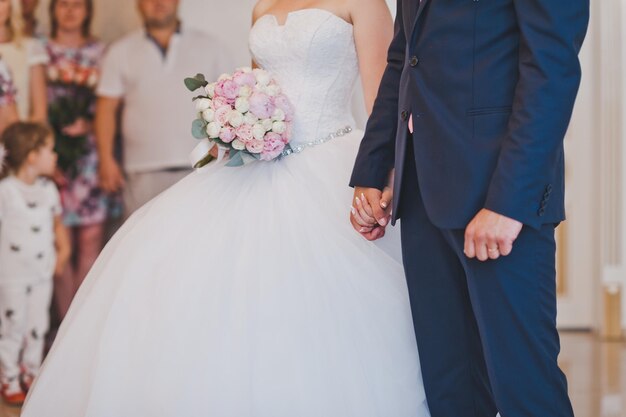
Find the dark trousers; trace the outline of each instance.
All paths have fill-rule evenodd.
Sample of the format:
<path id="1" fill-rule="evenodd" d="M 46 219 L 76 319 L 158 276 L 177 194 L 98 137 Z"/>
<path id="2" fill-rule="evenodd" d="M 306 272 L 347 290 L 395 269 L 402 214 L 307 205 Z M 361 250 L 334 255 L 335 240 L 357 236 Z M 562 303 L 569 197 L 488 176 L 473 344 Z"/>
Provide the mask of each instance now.
<path id="1" fill-rule="evenodd" d="M 442 230 L 430 222 L 420 195 L 412 144 L 409 144 L 399 207 L 401 221 L 403 254 L 415 329 L 427 397 L 432 417 L 494 417 L 499 410 L 502 417 L 574 417 L 567 391 L 567 382 L 557 363 L 560 346 L 556 323 L 555 246 L 554 225 L 546 225 L 540 230 L 524 227 L 509 256 L 484 262 L 466 258 L 463 252 L 465 230 Z"/>

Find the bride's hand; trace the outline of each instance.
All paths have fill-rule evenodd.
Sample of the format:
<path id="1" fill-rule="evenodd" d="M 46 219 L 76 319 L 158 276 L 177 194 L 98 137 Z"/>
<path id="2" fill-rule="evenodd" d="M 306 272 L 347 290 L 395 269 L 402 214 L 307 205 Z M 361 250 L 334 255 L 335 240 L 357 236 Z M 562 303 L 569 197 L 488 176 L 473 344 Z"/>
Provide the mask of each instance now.
<path id="1" fill-rule="evenodd" d="M 372 227 L 376 224 L 386 228 L 392 209 L 393 193 L 395 174 L 395 170 L 391 170 L 389 176 L 387 183 L 381 194 L 377 189 L 373 192 L 369 189 L 361 190 L 360 194 L 355 191 L 355 200 L 354 211 L 356 211 L 355 216 L 357 223 L 363 227 Z M 377 209 L 372 208 L 377 206 Z"/>

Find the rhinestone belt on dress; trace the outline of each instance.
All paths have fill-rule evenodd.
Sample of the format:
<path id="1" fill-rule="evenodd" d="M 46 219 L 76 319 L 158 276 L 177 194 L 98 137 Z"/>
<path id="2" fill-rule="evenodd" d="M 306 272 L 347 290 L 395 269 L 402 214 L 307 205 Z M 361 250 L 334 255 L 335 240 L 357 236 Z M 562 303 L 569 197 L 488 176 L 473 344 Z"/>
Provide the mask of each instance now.
<path id="1" fill-rule="evenodd" d="M 347 126 L 340 129 L 335 132 L 314 141 L 307 142 L 300 144 L 291 146 L 282 152 L 281 156 L 287 156 L 293 153 L 299 153 L 305 150 L 305 149 L 320 145 L 338 137 L 341 137 L 352 132 L 353 130 L 351 126 Z"/>

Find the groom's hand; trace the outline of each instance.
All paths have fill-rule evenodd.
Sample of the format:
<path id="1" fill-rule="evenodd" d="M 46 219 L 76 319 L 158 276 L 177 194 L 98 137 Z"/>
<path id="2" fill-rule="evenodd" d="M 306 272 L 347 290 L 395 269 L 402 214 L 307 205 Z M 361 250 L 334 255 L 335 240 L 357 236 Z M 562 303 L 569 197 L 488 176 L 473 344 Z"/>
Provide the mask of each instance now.
<path id="1" fill-rule="evenodd" d="M 464 251 L 468 258 L 476 258 L 481 261 L 485 261 L 489 259 L 496 259 L 502 256 L 506 256 L 510 254 L 512 250 L 514 241 L 516 240 L 523 226 L 521 222 L 515 220 L 486 209 L 482 209 L 474 218 L 466 228 Z"/>
<path id="2" fill-rule="evenodd" d="M 379 239 L 384 236 L 386 227 L 390 220 L 392 192 L 390 187 L 386 187 L 384 192 L 374 188 L 356 187 L 355 189 L 351 211 L 350 220 L 353 228 L 365 238 L 371 241 Z"/>

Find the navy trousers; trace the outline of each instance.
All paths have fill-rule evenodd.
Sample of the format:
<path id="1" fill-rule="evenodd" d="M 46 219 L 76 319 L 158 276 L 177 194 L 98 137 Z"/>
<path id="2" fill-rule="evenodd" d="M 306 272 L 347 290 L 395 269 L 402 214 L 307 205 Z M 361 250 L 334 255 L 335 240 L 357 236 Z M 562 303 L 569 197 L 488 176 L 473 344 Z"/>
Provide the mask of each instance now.
<path id="1" fill-rule="evenodd" d="M 557 363 L 560 345 L 556 324 L 555 248 L 554 225 L 544 225 L 540 230 L 524 227 L 509 256 L 485 262 L 469 259 L 463 254 L 464 230 L 444 230 L 437 227 L 429 220 L 420 194 L 412 144 L 408 145 L 399 209 L 401 220 L 403 254 L 415 329 L 427 397 L 432 417 L 494 417 L 499 411 L 502 417 L 574 417 L 567 391 L 567 382 Z"/>

